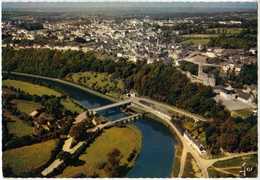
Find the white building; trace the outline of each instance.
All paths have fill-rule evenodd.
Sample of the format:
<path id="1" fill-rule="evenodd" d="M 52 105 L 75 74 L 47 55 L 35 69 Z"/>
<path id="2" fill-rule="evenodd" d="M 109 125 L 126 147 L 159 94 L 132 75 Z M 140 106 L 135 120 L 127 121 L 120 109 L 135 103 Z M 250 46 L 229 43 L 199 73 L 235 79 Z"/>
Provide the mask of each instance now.
<path id="1" fill-rule="evenodd" d="M 200 143 L 199 142 L 198 140 L 194 140 L 186 130 L 184 133 L 184 137 L 193 148 L 201 155 L 206 155 L 207 153 L 204 146 Z"/>

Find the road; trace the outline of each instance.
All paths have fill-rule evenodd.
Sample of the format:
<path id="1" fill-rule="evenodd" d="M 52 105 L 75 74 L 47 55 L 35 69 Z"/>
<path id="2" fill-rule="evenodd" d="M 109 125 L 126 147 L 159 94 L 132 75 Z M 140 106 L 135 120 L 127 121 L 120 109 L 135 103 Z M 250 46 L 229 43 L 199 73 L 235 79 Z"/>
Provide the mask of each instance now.
<path id="1" fill-rule="evenodd" d="M 203 175 L 203 177 L 207 178 L 208 176 L 207 166 L 205 166 L 204 160 L 195 149 L 192 148 L 189 143 L 183 136 L 182 134 L 175 126 L 171 121 L 171 116 L 167 114 L 161 112 L 156 109 L 155 109 L 140 102 L 140 100 L 145 101 L 147 101 L 145 98 L 140 98 L 134 97 L 136 98 L 132 98 L 133 103 L 141 107 L 146 111 L 151 113 L 162 119 L 170 128 L 172 128 L 180 140 L 183 146 L 183 148 L 188 154 L 188 152 L 191 153 L 191 154 L 201 170 Z M 149 102 L 153 104 L 153 105 L 157 105 L 161 106 L 161 103 L 156 102 L 155 104 L 153 100 L 148 100 L 148 103 Z M 183 169 L 182 172 L 184 169 L 184 167 L 185 163 L 181 162 L 181 166 L 180 169 Z M 182 156 L 188 156 L 184 154 L 183 154 Z M 181 175 L 183 174 L 178 174 Z"/>
<path id="2" fill-rule="evenodd" d="M 208 172 L 208 168 L 217 162 L 234 158 L 253 154 L 257 154 L 257 152 L 241 153 L 237 154 L 233 154 L 226 157 L 211 159 L 207 159 L 201 156 L 190 144 L 183 136 L 182 134 L 175 126 L 171 121 L 171 116 L 162 112 L 158 111 L 158 109 L 152 108 L 154 107 L 160 106 L 158 107 L 163 107 L 167 109 L 172 109 L 176 111 L 176 109 L 171 107 L 171 106 L 160 103 L 153 100 L 148 99 L 139 97 L 134 97 L 132 98 L 131 98 L 133 103 L 138 106 L 144 110 L 153 114 L 161 119 L 172 129 L 173 129 L 176 134 L 181 142 L 183 146 L 183 150 L 181 158 L 179 175 L 177 176 L 181 177 L 183 174 L 187 153 L 190 153 L 198 165 L 201 170 L 202 174 L 204 178 L 208 178 L 209 176 Z M 143 102 L 147 102 L 153 105 L 154 106 L 152 107 L 142 103 Z M 192 114 L 188 116 L 197 116 Z M 181 111 L 182 113 L 185 111 Z"/>
<path id="3" fill-rule="evenodd" d="M 199 115 L 195 114 L 192 113 L 176 107 L 165 104 L 157 101 L 153 100 L 143 97 L 133 97 L 132 100 L 140 102 L 143 101 L 148 103 L 151 104 L 156 105 L 154 106 L 159 108 L 158 109 L 162 108 L 162 107 L 169 110 L 177 113 L 191 118 L 197 121 L 209 121 L 209 120 Z"/>
<path id="4" fill-rule="evenodd" d="M 208 173 L 207 169 L 216 162 L 231 159 L 237 157 L 249 155 L 253 154 L 257 154 L 257 152 L 243 153 L 238 154 L 229 156 L 227 157 L 212 159 L 206 159 L 200 156 L 198 152 L 190 146 L 186 139 L 184 139 L 184 138 L 177 128 L 172 124 L 171 120 L 171 116 L 162 112 L 161 113 L 158 109 L 164 108 L 178 113 L 194 119 L 196 120 L 203 121 L 207 121 L 209 120 L 200 116 L 169 105 L 165 104 L 149 99 L 141 97 L 135 97 L 131 99 L 131 100 L 138 105 L 140 105 L 144 110 L 149 112 L 155 115 L 161 119 L 172 129 L 173 129 L 176 134 L 183 145 L 184 153 L 182 153 L 182 160 L 180 169 L 184 169 L 187 153 L 191 153 L 191 154 L 201 170 L 203 175 L 203 177 L 208 177 Z M 105 98 L 110 100 L 114 102 L 118 102 L 117 101 L 102 94 L 97 92 L 69 82 L 58 79 L 46 77 L 35 75 L 22 73 L 12 72 L 12 74 L 23 75 L 25 76 L 41 78 L 46 79 L 57 81 L 62 83 L 71 85 L 77 87 L 81 89 Z M 143 101 L 151 104 L 158 108 L 155 109 L 140 102 L 141 101 Z"/>

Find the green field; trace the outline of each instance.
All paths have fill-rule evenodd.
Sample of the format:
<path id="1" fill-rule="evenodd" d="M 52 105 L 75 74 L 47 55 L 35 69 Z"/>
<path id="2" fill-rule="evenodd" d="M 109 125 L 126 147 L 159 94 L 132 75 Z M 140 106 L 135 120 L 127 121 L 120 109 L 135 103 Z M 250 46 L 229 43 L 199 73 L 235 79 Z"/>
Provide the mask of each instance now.
<path id="1" fill-rule="evenodd" d="M 16 137 L 21 137 L 27 135 L 32 135 L 33 133 L 33 127 L 28 124 L 22 120 L 14 116 L 10 115 L 9 117 L 11 121 L 9 121 L 7 122 L 7 126 L 9 133 L 15 136 Z"/>
<path id="2" fill-rule="evenodd" d="M 56 145 L 56 140 L 50 140 L 40 143 L 31 145 L 18 148 L 9 150 L 3 152 L 3 166 L 4 168 L 8 167 L 12 169 L 13 173 L 14 173 L 18 175 L 25 172 L 29 172 L 36 168 L 40 167 L 41 166 L 48 161 L 51 155 L 51 151 L 55 149 Z"/>
<path id="3" fill-rule="evenodd" d="M 217 34 L 220 34 L 224 32 L 227 34 L 238 34 L 244 29 L 240 28 L 210 28 L 206 30 L 208 31 L 206 32 L 213 32 Z"/>
<path id="4" fill-rule="evenodd" d="M 10 80 L 8 79 L 3 81 L 3 85 L 9 87 L 13 87 L 17 89 L 19 89 L 25 92 L 27 92 L 31 95 L 39 95 L 37 96 L 48 95 L 61 96 L 61 93 L 58 92 L 54 90 L 47 87 L 46 87 L 39 85 L 26 82 L 22 81 L 14 80 Z"/>
<path id="5" fill-rule="evenodd" d="M 88 176 L 92 176 L 95 171 L 99 176 L 104 177 L 109 177 L 110 175 L 106 173 L 103 169 L 99 169 L 98 166 L 102 163 L 107 162 L 107 154 L 111 152 L 115 148 L 119 149 L 123 156 L 120 162 L 122 164 L 126 163 L 129 156 L 131 152 L 136 149 L 139 154 L 141 146 L 141 141 L 142 136 L 138 129 L 132 126 L 125 128 L 121 128 L 115 127 L 105 130 L 101 136 L 97 137 L 94 143 L 89 146 L 86 150 L 84 154 L 83 154 L 78 158 L 85 164 L 76 166 L 70 166 L 65 169 L 58 177 L 72 177 L 80 173 L 83 173 Z M 129 167 L 133 165 L 134 160 L 130 162 Z"/>
<path id="6" fill-rule="evenodd" d="M 66 80 L 82 85 L 91 89 L 96 90 L 107 95 L 115 96 L 118 97 L 120 93 L 120 91 L 124 90 L 124 84 L 122 80 L 112 80 L 110 75 L 107 73 L 87 72 L 80 72 L 78 73 L 70 74 L 65 77 L 65 81 Z"/>
<path id="7" fill-rule="evenodd" d="M 209 38 L 198 38 L 192 37 L 194 38 L 188 38 L 184 41 L 181 43 L 185 44 L 200 45 L 198 44 L 204 45 L 208 44 L 209 40 Z"/>
<path id="8" fill-rule="evenodd" d="M 16 100 L 11 101 L 16 104 L 17 108 L 20 112 L 23 112 L 29 115 L 32 112 L 37 109 L 41 108 L 41 105 L 38 103 L 32 102 L 34 101 L 20 100 L 16 99 Z"/>
<path id="9" fill-rule="evenodd" d="M 244 156 L 236 158 L 235 158 L 228 160 L 216 162 L 214 165 L 216 167 L 222 168 L 227 167 L 241 166 L 243 162 L 246 162 L 248 164 L 257 164 L 257 155 L 246 155 L 248 156 Z"/>
<path id="10" fill-rule="evenodd" d="M 41 96 L 44 95 L 48 95 L 61 96 L 61 93 L 57 92 L 57 91 L 47 87 L 39 85 L 26 82 L 22 81 L 14 80 L 4 80 L 3 83 L 3 85 L 9 87 L 13 87 L 17 89 L 20 89 L 25 92 L 30 94 L 31 95 L 37 95 Z M 32 112 L 31 110 L 37 107 L 40 104 L 29 101 L 25 101 L 19 100 L 18 106 L 17 108 L 22 112 L 29 113 L 27 112 Z M 84 109 L 80 107 L 80 106 L 73 102 L 73 100 L 69 98 L 65 99 L 63 99 L 61 103 L 62 103 L 67 110 L 71 110 L 70 111 L 79 113 L 84 111 Z"/>
<path id="11" fill-rule="evenodd" d="M 217 37 L 217 35 L 213 34 L 184 34 L 186 35 L 182 35 L 182 37 L 187 38 L 204 38 Z"/>
<path id="12" fill-rule="evenodd" d="M 65 108 L 66 109 L 71 111 L 72 112 L 80 113 L 85 111 L 85 110 L 75 103 L 74 103 L 72 99 L 68 98 L 64 99 L 62 99 L 61 103 Z"/>
<path id="13" fill-rule="evenodd" d="M 218 171 L 213 167 L 209 167 L 208 169 L 209 177 L 212 178 L 218 178 L 222 177 L 220 178 L 231 177 L 235 177 L 229 174 L 223 173 L 219 171 Z"/>
<path id="14" fill-rule="evenodd" d="M 240 117 L 244 119 L 248 117 L 253 114 L 253 113 L 252 109 L 243 109 L 241 110 L 236 110 L 231 112 L 231 116 L 236 117 Z"/>

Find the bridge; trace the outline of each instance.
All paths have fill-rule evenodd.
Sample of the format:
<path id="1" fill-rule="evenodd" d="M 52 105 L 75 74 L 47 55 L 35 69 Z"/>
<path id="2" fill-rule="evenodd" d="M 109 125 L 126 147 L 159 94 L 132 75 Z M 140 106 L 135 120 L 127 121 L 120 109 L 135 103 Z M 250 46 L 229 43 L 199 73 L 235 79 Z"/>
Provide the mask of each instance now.
<path id="1" fill-rule="evenodd" d="M 94 114 L 98 112 L 98 111 L 102 111 L 108 109 L 116 107 L 118 107 L 131 104 L 131 100 L 129 99 L 127 100 L 126 100 L 115 103 L 103 106 L 95 108 L 89 110 L 90 113 Z"/>
<path id="2" fill-rule="evenodd" d="M 133 105 L 144 106 L 145 104 L 149 106 L 154 106 L 159 107 L 170 110 L 185 117 L 188 117 L 195 120 L 195 122 L 200 121 L 207 121 L 209 120 L 201 116 L 188 112 L 178 108 L 174 107 L 167 106 L 163 104 L 156 101 L 151 100 L 146 98 L 138 97 L 132 97 L 132 98 L 119 102 L 103 106 L 97 108 L 91 109 L 80 114 L 76 117 L 74 122 L 72 123 L 75 124 L 79 123 L 81 122 L 88 118 L 88 113 L 94 115 L 96 114 L 96 112 L 119 106 L 128 105 L 132 104 Z M 160 111 L 160 108 L 158 108 L 158 111 Z M 155 111 L 155 110 L 156 109 L 152 110 Z"/>
<path id="3" fill-rule="evenodd" d="M 101 111 L 116 107 L 118 107 L 126 105 L 130 105 L 132 103 L 131 99 L 126 100 L 122 101 L 116 103 L 110 104 L 103 106 L 91 109 L 90 109 L 87 111 L 81 113 L 76 117 L 74 122 L 72 123 L 75 124 L 82 122 L 88 118 L 88 112 L 90 116 L 91 115 L 95 115 L 98 111 Z"/>
<path id="4" fill-rule="evenodd" d="M 87 130 L 88 134 L 90 132 L 92 132 L 92 133 L 105 128 L 111 127 L 117 125 L 121 125 L 133 122 L 142 116 L 140 115 L 142 114 L 135 114 L 133 115 L 132 115 L 118 119 L 114 121 L 109 121 L 103 124 L 98 125 L 95 127 Z"/>

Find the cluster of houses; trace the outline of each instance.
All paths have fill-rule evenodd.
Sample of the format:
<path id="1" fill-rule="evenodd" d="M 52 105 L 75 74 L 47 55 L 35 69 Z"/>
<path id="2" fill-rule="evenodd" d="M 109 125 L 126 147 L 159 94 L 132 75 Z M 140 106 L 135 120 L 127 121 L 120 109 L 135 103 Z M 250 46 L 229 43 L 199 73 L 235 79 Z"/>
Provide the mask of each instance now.
<path id="1" fill-rule="evenodd" d="M 65 124 L 64 121 L 66 119 L 58 119 L 58 120 L 54 118 L 54 117 L 49 114 L 45 112 L 44 108 L 38 108 L 30 113 L 29 116 L 32 118 L 32 122 L 34 127 L 34 134 L 36 135 L 40 135 L 47 132 L 52 132 L 55 130 L 61 129 L 63 128 Z"/>

